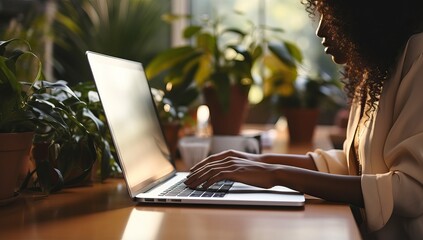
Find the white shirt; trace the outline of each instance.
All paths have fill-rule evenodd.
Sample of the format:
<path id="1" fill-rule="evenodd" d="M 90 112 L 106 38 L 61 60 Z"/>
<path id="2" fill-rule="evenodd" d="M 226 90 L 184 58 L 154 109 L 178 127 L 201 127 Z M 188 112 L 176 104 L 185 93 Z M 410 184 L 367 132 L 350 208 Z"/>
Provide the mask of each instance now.
<path id="1" fill-rule="evenodd" d="M 391 78 L 384 85 L 377 110 L 365 125 L 360 140 L 358 156 L 363 166 L 361 183 L 365 206 L 364 211 L 368 229 L 372 237 L 379 239 L 423 239 L 423 32 L 412 36 L 409 40 Z M 354 134 L 357 128 L 360 117 L 360 108 L 358 104 L 353 104 L 351 109 L 346 139 L 343 150 L 316 151 L 309 154 L 313 157 L 319 171 L 337 174 L 356 174 L 356 160 L 352 152 Z"/>

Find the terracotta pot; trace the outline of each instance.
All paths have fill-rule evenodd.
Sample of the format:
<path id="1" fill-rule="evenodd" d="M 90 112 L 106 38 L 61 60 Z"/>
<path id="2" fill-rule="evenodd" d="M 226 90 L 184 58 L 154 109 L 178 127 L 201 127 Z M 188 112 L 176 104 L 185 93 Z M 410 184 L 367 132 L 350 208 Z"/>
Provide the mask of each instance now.
<path id="1" fill-rule="evenodd" d="M 313 138 L 315 128 L 317 124 L 319 113 L 319 109 L 295 108 L 283 109 L 286 118 L 288 127 L 290 143 L 310 143 Z"/>
<path id="2" fill-rule="evenodd" d="M 19 176 L 21 173 L 24 165 L 26 161 L 29 161 L 30 149 L 31 149 L 34 133 L 30 132 L 25 133 L 0 133 L 0 200 L 8 199 L 13 197 L 18 186 L 17 185 Z"/>
<path id="3" fill-rule="evenodd" d="M 220 103 L 218 98 L 218 94 L 214 88 L 210 87 L 206 87 L 203 91 L 206 103 L 209 108 L 210 112 L 210 120 L 213 131 L 213 135 L 239 135 L 241 130 L 242 124 L 244 123 L 246 116 L 248 104 L 248 92 L 241 87 L 236 85 L 231 87 L 230 92 L 230 96 L 229 105 L 225 111 L 224 107 Z"/>

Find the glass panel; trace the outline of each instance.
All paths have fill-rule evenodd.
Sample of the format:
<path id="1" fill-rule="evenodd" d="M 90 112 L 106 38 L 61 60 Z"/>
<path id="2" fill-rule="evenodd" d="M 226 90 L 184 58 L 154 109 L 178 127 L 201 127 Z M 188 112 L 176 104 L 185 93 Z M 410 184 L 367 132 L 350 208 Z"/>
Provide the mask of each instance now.
<path id="1" fill-rule="evenodd" d="M 319 39 L 315 34 L 315 30 L 317 26 L 317 21 L 313 22 L 309 17 L 303 5 L 297 0 L 251 0 L 247 1 L 243 0 L 219 0 L 199 1 L 191 1 L 191 13 L 195 16 L 194 21 L 198 21 L 204 14 L 210 16 L 223 15 L 227 16 L 232 25 L 235 21 L 233 10 L 241 11 L 246 15 L 248 19 L 252 21 L 256 24 L 264 24 L 268 26 L 281 28 L 285 30 L 285 38 L 298 44 L 304 55 L 304 62 L 302 70 L 310 73 L 320 71 L 325 72 L 335 77 L 339 74 L 338 68 L 324 52 Z M 244 21 L 238 21 L 239 25 Z"/>

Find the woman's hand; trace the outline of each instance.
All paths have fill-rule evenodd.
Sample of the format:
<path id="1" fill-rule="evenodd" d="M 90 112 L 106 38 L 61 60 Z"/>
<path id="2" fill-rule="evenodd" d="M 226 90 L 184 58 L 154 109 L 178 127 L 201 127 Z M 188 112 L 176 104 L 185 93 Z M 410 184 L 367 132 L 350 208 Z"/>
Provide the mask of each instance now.
<path id="1" fill-rule="evenodd" d="M 230 180 L 239 182 L 264 188 L 270 188 L 274 186 L 274 180 L 272 172 L 281 166 L 263 163 L 256 161 L 237 157 L 235 152 L 232 151 L 231 153 L 227 152 L 209 157 L 192 168 L 192 173 L 188 175 L 185 184 L 190 187 L 194 188 L 202 184 L 202 188 L 207 188 L 216 182 L 223 180 Z"/>
<path id="2" fill-rule="evenodd" d="M 246 159 L 254 161 L 260 161 L 260 156 L 259 154 L 255 154 L 247 153 L 239 151 L 232 150 L 228 150 L 210 156 L 200 162 L 191 168 L 190 171 L 193 172 L 199 169 L 205 165 L 212 162 L 219 161 L 224 159 L 233 158 L 237 158 Z"/>
<path id="3" fill-rule="evenodd" d="M 313 161 L 308 155 L 261 155 L 249 154 L 233 151 L 227 151 L 209 157 L 193 167 L 185 182 L 188 187 L 195 188 L 202 184 L 202 188 L 208 188 L 214 183 L 223 180 L 230 180 L 264 188 L 270 188 L 278 185 L 287 187 L 317 197 L 332 201 L 344 202 L 360 206 L 364 206 L 361 188 L 361 176 L 338 175 L 320 172 L 317 171 Z"/>

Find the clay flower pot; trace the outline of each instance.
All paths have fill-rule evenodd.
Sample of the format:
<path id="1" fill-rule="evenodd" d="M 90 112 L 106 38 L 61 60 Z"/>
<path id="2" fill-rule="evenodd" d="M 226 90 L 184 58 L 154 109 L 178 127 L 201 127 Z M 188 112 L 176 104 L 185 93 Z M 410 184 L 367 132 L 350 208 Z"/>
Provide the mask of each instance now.
<path id="1" fill-rule="evenodd" d="M 245 121 L 246 115 L 248 108 L 248 92 L 244 91 L 241 87 L 235 85 L 230 88 L 230 96 L 229 105 L 226 110 L 220 103 L 217 95 L 219 94 L 215 89 L 210 87 L 203 90 L 204 95 L 206 103 L 209 108 L 210 112 L 210 118 L 211 124 L 213 131 L 213 135 L 239 135 L 241 130 L 242 125 Z"/>
<path id="2" fill-rule="evenodd" d="M 311 143 L 313 138 L 315 128 L 317 124 L 319 114 L 319 110 L 316 108 L 309 109 L 307 108 L 288 108 L 284 109 L 284 113 L 287 120 L 288 129 L 289 133 L 289 137 L 290 143 Z"/>
<path id="3" fill-rule="evenodd" d="M 26 160 L 29 161 L 30 151 L 34 134 L 33 132 L 27 132 L 25 133 L 0 133 L 0 200 L 6 200 L 13 197 L 16 193 L 18 179 Z"/>

